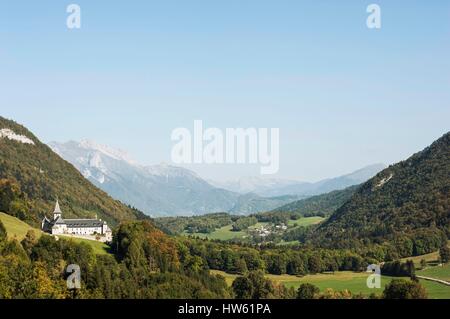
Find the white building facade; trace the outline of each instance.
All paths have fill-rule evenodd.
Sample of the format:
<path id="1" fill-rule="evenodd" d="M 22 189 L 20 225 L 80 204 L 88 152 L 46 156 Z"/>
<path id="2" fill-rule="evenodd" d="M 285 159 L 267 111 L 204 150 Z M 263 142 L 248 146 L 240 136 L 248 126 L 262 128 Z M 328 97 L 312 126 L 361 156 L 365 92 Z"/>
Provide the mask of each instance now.
<path id="1" fill-rule="evenodd" d="M 98 239 L 105 242 L 109 242 L 112 241 L 112 232 L 106 222 L 96 219 L 62 219 L 62 212 L 58 201 L 57 200 L 53 214 L 53 219 L 51 220 L 46 217 L 45 216 L 42 222 L 42 230 L 53 235 L 69 235 L 75 237 L 94 239 Z"/>

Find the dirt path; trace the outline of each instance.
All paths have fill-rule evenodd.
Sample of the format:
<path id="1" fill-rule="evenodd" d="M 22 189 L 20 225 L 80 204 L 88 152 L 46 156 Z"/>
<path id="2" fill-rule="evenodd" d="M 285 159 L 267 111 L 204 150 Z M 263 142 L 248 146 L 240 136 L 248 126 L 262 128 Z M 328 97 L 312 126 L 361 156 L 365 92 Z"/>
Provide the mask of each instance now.
<path id="1" fill-rule="evenodd" d="M 431 281 L 443 284 L 449 286 L 450 286 L 450 282 L 449 282 L 442 280 L 434 278 L 428 277 L 417 275 L 416 276 L 417 278 L 429 281 Z"/>

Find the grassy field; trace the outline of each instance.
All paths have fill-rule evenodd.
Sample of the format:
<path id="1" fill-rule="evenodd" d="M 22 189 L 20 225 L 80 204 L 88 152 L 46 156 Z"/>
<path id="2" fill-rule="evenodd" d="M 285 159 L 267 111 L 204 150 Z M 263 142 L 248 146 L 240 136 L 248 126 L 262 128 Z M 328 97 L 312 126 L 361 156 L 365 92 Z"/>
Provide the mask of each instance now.
<path id="1" fill-rule="evenodd" d="M 221 240 L 240 239 L 244 238 L 247 234 L 243 231 L 236 232 L 232 231 L 232 225 L 228 225 L 221 228 L 215 230 L 215 231 L 208 234 L 202 233 L 188 233 L 184 232 L 183 235 L 188 236 L 192 236 L 202 238 L 207 238 L 213 240 Z"/>
<path id="2" fill-rule="evenodd" d="M 429 277 L 444 280 L 450 282 L 450 263 L 448 263 L 442 266 L 428 267 L 423 270 L 421 270 L 417 271 L 417 275 Z"/>
<path id="3" fill-rule="evenodd" d="M 288 225 L 288 226 L 293 227 L 296 225 L 299 227 L 301 226 L 304 227 L 317 224 L 323 221 L 324 219 L 324 218 L 317 216 L 313 216 L 315 217 L 303 217 L 296 220 L 289 220 Z"/>
<path id="4" fill-rule="evenodd" d="M 224 241 L 234 239 L 243 239 L 250 235 L 245 231 L 240 231 L 236 232 L 232 231 L 232 224 L 220 228 L 215 230 L 215 231 L 208 234 L 202 233 L 190 233 L 184 232 L 183 235 L 186 236 L 192 236 L 202 238 L 207 238 L 213 240 L 222 240 Z M 296 220 L 289 221 L 289 226 L 293 228 L 296 224 L 298 228 L 299 226 L 307 226 L 319 223 L 324 219 L 321 217 L 309 217 L 303 218 L 303 217 Z M 249 227 L 249 230 L 252 230 L 263 227 L 270 223 L 261 222 Z"/>
<path id="5" fill-rule="evenodd" d="M 70 237 L 62 236 L 59 237 L 63 237 L 67 240 L 72 241 L 76 243 L 85 243 L 92 247 L 94 253 L 97 254 L 102 255 L 109 254 L 109 251 L 110 247 L 104 243 L 97 241 L 90 240 L 86 239 Z"/>
<path id="6" fill-rule="evenodd" d="M 7 234 L 9 239 L 16 239 L 20 241 L 24 238 L 29 230 L 34 230 L 36 237 L 40 237 L 42 235 L 42 231 L 39 230 L 30 226 L 24 222 L 12 216 L 8 215 L 4 213 L 0 213 L 0 220 L 6 228 Z"/>
<path id="7" fill-rule="evenodd" d="M 15 239 L 21 241 L 26 235 L 29 230 L 33 230 L 38 238 L 44 233 L 41 230 L 34 228 L 14 217 L 4 213 L 0 213 L 0 220 L 4 225 L 8 235 L 8 239 Z M 91 246 L 95 254 L 108 254 L 109 246 L 105 244 L 100 242 L 83 239 L 78 238 L 66 237 L 67 240 L 71 240 L 77 243 L 84 242 Z"/>
<path id="8" fill-rule="evenodd" d="M 394 277 L 382 276 L 381 283 L 381 289 L 369 289 L 366 284 L 368 273 L 342 272 L 333 273 L 310 275 L 302 277 L 287 275 L 267 275 L 268 278 L 275 282 L 284 284 L 287 287 L 292 287 L 296 289 L 303 283 L 310 283 L 315 285 L 322 291 L 328 288 L 331 288 L 336 291 L 341 291 L 346 289 L 350 291 L 354 294 L 360 293 L 365 295 L 369 295 L 372 293 L 381 294 L 386 284 L 388 284 Z M 442 299 L 450 299 L 450 287 L 440 284 L 423 280 L 421 283 L 428 290 L 429 298 Z M 231 285 L 237 275 L 228 274 L 220 271 L 211 271 L 212 273 L 219 274 L 225 277 L 227 283 Z"/>

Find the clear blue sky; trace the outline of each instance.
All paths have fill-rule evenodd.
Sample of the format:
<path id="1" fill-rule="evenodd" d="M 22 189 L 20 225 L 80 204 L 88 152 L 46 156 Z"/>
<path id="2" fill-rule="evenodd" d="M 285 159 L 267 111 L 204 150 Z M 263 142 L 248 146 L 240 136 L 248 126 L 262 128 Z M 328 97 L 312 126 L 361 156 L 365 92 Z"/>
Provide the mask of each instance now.
<path id="1" fill-rule="evenodd" d="M 450 104 L 450 1 L 265 1 L 261 0 L 191 1 L 29 1 L 0 1 L 0 114 L 24 124 L 45 142 L 90 139 L 126 150 L 139 161 L 148 164 L 170 161 L 171 131 L 177 127 L 192 127 L 194 119 L 201 119 L 207 127 L 279 127 L 281 136 L 281 165 L 279 176 L 305 180 L 314 180 L 339 175 L 372 163 L 382 162 L 389 164 L 401 160 L 418 151 L 449 130 Z M 190 167 L 207 178 L 224 179 L 257 174 L 259 170 L 253 166 L 203 166 Z M 382 30 L 369 30 L 366 26 L 366 6 L 377 2 L 382 8 Z M 79 31 L 66 29 L 66 5 L 78 3 L 82 10 L 82 27 Z"/>

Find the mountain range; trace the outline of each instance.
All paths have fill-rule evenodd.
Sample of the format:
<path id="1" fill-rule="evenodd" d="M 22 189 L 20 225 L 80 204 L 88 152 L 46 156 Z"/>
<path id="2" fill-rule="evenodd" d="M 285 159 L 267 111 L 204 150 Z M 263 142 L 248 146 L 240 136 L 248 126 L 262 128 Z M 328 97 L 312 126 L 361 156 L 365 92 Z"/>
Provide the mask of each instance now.
<path id="1" fill-rule="evenodd" d="M 367 166 L 348 174 L 334 178 L 325 179 L 314 183 L 284 179 L 268 178 L 251 176 L 249 177 L 243 177 L 237 180 L 222 182 L 210 182 L 217 186 L 234 192 L 243 193 L 253 193 L 262 196 L 268 197 L 289 195 L 310 196 L 318 195 L 330 192 L 336 190 L 341 190 L 351 186 L 365 182 L 382 170 L 386 168 L 386 165 L 380 163 Z"/>
<path id="2" fill-rule="evenodd" d="M 249 178 L 248 186 L 237 189 L 220 187 L 220 183 L 205 180 L 191 170 L 166 164 L 147 166 L 139 164 L 130 157 L 126 152 L 119 150 L 90 141 L 85 140 L 80 142 L 72 141 L 64 143 L 52 142 L 48 144 L 53 151 L 72 164 L 91 182 L 115 198 L 135 207 L 147 214 L 154 217 L 166 216 L 197 215 L 215 212 L 227 212 L 235 214 L 248 214 L 271 210 L 289 203 L 309 196 L 343 188 L 363 182 L 373 175 L 375 171 L 380 169 L 381 165 L 370 166 L 349 175 L 314 183 L 306 183 L 277 179 L 265 179 L 257 177 Z"/>

